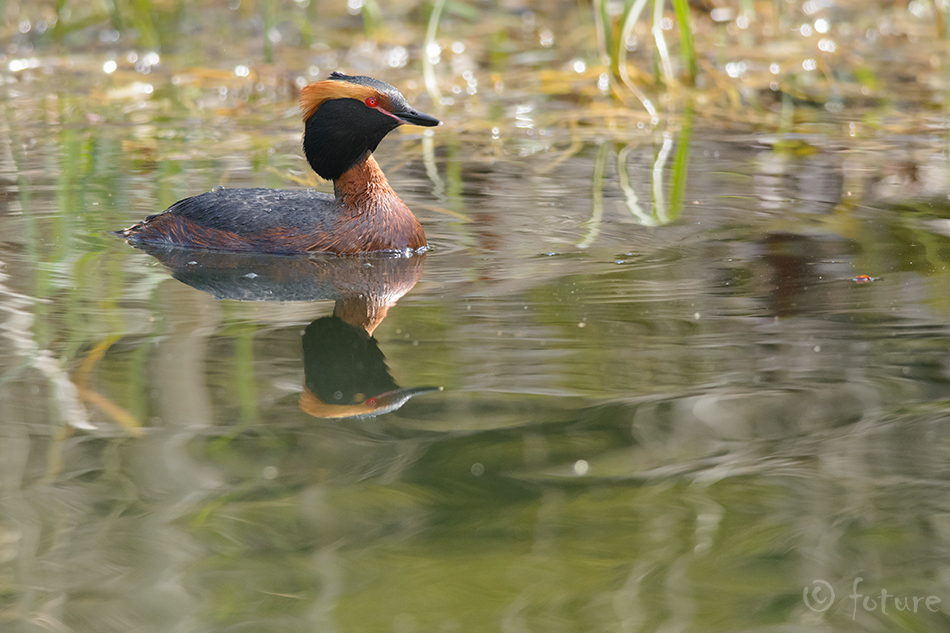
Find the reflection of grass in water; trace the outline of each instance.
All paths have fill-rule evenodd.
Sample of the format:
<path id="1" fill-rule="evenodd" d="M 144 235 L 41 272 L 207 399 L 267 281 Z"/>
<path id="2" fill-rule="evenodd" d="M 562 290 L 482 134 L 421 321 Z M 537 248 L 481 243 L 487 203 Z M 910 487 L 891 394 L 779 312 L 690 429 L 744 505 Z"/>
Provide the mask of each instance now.
<path id="1" fill-rule="evenodd" d="M 598 151 L 594 164 L 594 173 L 592 178 L 591 197 L 592 216 L 586 223 L 586 233 L 584 237 L 576 246 L 580 249 L 585 249 L 594 243 L 600 232 L 600 226 L 603 216 L 604 188 L 604 178 L 608 147 L 608 143 L 602 143 Z"/>
<path id="2" fill-rule="evenodd" d="M 617 184 L 624 195 L 624 203 L 636 222 L 644 226 L 662 226 L 675 220 L 681 215 L 686 191 L 692 124 L 692 111 L 688 109 L 683 118 L 683 125 L 675 139 L 672 132 L 665 131 L 654 162 L 650 177 L 652 202 L 650 213 L 643 210 L 639 196 L 630 180 L 627 158 L 634 146 L 625 144 L 619 151 L 616 158 Z M 602 143 L 594 162 L 594 172 L 592 178 L 591 198 L 592 214 L 586 225 L 587 230 L 585 236 L 576 246 L 582 249 L 589 247 L 596 241 L 603 216 L 605 173 L 607 159 L 608 143 Z M 672 163 L 667 171 L 667 164 L 676 143 Z M 666 194 L 667 188 L 669 193 L 668 203 Z"/>
<path id="3" fill-rule="evenodd" d="M 665 221 L 672 221 L 678 218 L 682 211 L 685 195 L 688 170 L 691 131 L 692 125 L 692 111 L 688 109 L 684 117 L 684 125 L 680 132 L 670 176 L 671 181 L 670 188 L 670 204 Z"/>

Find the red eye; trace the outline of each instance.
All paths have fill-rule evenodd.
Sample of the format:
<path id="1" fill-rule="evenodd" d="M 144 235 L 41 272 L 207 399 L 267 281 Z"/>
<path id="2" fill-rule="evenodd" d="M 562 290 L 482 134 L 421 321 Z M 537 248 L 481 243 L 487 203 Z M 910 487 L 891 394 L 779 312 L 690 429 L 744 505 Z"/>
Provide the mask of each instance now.
<path id="1" fill-rule="evenodd" d="M 367 97 L 365 100 L 365 104 L 369 107 L 373 108 L 377 107 L 378 103 L 378 100 L 374 97 Z"/>

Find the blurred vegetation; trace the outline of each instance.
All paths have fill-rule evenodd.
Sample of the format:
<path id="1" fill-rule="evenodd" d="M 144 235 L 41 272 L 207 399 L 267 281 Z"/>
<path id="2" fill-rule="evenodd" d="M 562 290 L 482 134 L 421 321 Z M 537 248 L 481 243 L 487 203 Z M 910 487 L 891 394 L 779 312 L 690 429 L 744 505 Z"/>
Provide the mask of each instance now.
<path id="1" fill-rule="evenodd" d="M 658 0 L 649 5 L 646 0 L 513 2 L 502 5 L 454 1 L 379 3 L 375 0 L 352 0 L 329 3 L 312 0 L 50 0 L 38 2 L 0 2 L 5 72 L 19 74 L 36 58 L 49 69 L 72 57 L 69 68 L 110 62 L 144 73 L 154 66 L 143 61 L 148 53 L 206 72 L 243 66 L 238 75 L 250 82 L 266 77 L 300 84 L 337 68 L 373 74 L 407 68 L 423 73 L 427 92 L 445 106 L 479 98 L 487 87 L 498 97 L 518 86 L 550 97 L 589 104 L 612 96 L 626 106 L 641 108 L 656 122 L 659 114 L 679 112 L 691 102 L 713 117 L 747 120 L 757 112 L 778 112 L 792 104 L 838 112 L 843 109 L 888 106 L 926 108 L 943 105 L 947 89 L 946 0 L 913 0 L 907 4 L 842 0 L 837 2 L 744 0 Z"/>

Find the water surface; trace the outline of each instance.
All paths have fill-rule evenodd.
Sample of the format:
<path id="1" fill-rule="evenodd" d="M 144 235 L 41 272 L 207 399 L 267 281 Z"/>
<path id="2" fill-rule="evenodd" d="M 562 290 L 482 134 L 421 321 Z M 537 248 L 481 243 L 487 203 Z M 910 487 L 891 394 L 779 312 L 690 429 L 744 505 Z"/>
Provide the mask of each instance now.
<path id="1" fill-rule="evenodd" d="M 456 112 L 432 136 L 408 129 L 384 141 L 377 154 L 393 185 L 422 220 L 432 249 L 415 258 L 227 258 L 177 251 L 145 253 L 108 233 L 213 186 L 312 186 L 299 151 L 299 125 L 290 94 L 197 126 L 186 118 L 163 121 L 121 104 L 71 111 L 70 96 L 39 96 L 25 88 L 3 119 L 0 307 L 2 480 L 0 551 L 4 630 L 451 631 L 938 631 L 948 626 L 948 401 L 950 213 L 945 126 L 936 118 L 897 130 L 825 112 L 787 132 L 762 132 L 686 114 L 651 127 L 639 115 L 595 128 L 562 124 L 558 105 L 519 110 L 519 126 L 498 129 L 459 126 Z M 433 386 L 375 417 L 349 407 L 369 394 Z M 412 103 L 427 112 L 426 96 L 416 91 Z"/>

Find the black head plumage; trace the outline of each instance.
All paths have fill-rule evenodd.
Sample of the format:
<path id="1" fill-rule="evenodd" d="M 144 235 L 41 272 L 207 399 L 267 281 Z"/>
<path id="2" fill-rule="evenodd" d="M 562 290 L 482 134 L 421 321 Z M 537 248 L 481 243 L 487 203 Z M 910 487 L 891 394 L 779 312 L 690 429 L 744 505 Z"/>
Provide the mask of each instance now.
<path id="1" fill-rule="evenodd" d="M 411 108 L 403 95 L 391 85 L 370 77 L 345 75 L 334 71 L 328 80 L 311 85 L 304 89 L 301 100 L 306 116 L 303 146 L 308 162 L 317 174 L 328 180 L 336 180 L 346 171 L 365 158 L 366 154 L 374 151 L 385 135 L 403 123 L 427 126 L 439 125 L 439 121 L 433 117 L 418 112 Z"/>

